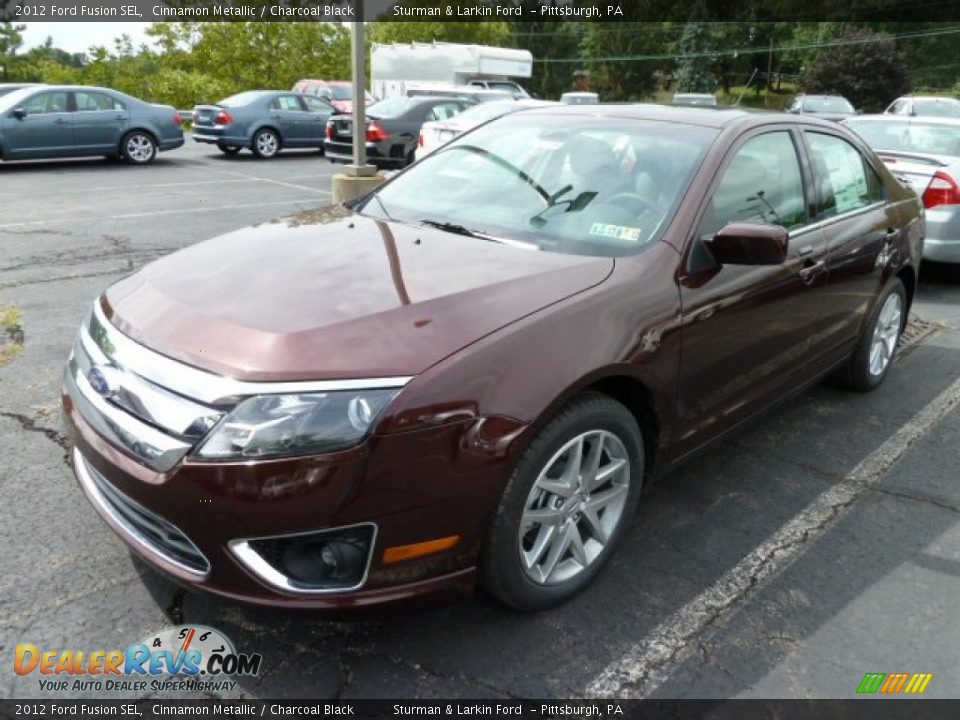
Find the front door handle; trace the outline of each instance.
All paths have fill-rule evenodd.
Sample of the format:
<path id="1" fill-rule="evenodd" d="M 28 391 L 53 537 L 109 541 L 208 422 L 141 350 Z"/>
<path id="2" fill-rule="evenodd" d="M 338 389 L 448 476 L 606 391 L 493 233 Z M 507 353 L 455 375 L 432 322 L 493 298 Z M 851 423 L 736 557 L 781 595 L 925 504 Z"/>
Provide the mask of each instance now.
<path id="1" fill-rule="evenodd" d="M 806 284 L 811 284 L 818 275 L 825 269 L 826 265 L 825 260 L 820 260 L 816 262 L 812 262 L 808 260 L 798 272 L 800 279 Z"/>
<path id="2" fill-rule="evenodd" d="M 62 118 L 59 118 L 54 121 L 56 125 L 66 125 L 70 122 L 66 119 Z"/>

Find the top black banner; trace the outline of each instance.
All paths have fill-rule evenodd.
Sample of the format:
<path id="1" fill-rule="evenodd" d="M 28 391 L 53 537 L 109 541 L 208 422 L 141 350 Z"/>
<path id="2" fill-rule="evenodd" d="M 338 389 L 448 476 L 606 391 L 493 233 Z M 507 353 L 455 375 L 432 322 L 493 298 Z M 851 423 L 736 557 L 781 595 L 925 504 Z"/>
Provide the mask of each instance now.
<path id="1" fill-rule="evenodd" d="M 483 21 L 504 20 L 526 22 L 559 21 L 599 22 L 686 21 L 691 17 L 692 4 L 673 0 L 435 0 L 213 0 L 0 0 L 0 20 L 16 22 L 245 21 L 281 22 L 286 21 L 404 21 L 408 22 Z M 704 0 L 705 19 L 718 22 L 823 21 L 897 22 L 960 21 L 960 0 Z"/>

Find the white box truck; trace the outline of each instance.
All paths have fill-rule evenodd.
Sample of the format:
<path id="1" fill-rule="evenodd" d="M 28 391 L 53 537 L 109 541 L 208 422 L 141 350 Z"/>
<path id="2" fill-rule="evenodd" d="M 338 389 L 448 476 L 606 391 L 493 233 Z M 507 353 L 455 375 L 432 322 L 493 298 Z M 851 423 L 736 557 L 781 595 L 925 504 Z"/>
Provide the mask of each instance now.
<path id="1" fill-rule="evenodd" d="M 507 91 L 516 98 L 530 97 L 513 78 L 527 79 L 532 75 L 532 54 L 526 50 L 475 45 L 434 42 L 432 43 L 374 44 L 371 53 L 371 70 L 372 92 L 379 99 L 406 95 L 409 89 L 470 85 L 491 90 Z"/>

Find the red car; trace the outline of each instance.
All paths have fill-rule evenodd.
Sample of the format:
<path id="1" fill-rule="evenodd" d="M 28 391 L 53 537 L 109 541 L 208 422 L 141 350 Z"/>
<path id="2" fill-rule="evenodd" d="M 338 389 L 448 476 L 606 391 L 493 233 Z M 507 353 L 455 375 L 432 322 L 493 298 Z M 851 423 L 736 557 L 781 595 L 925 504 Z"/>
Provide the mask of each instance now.
<path id="1" fill-rule="evenodd" d="M 306 79 L 296 82 L 292 91 L 315 96 L 325 99 L 341 113 L 351 113 L 353 108 L 353 84 L 349 81 L 328 81 L 313 79 Z M 365 91 L 365 104 L 368 105 L 375 101 L 370 93 Z"/>
<path id="2" fill-rule="evenodd" d="M 796 116 L 668 107 L 603 105 L 535 108 L 505 116 L 466 133 L 392 179 L 354 207 L 249 228 L 173 253 L 108 288 L 82 327 L 65 372 L 63 403 L 72 435 L 74 472 L 91 503 L 122 539 L 154 566 L 183 583 L 243 601 L 286 607 L 341 608 L 449 598 L 471 592 L 477 580 L 503 602 L 525 610 L 552 606 L 586 587 L 624 537 L 645 482 L 779 401 L 829 374 L 861 392 L 880 386 L 888 371 L 915 289 L 924 225 L 920 200 L 897 182 L 863 142 L 838 124 Z"/>

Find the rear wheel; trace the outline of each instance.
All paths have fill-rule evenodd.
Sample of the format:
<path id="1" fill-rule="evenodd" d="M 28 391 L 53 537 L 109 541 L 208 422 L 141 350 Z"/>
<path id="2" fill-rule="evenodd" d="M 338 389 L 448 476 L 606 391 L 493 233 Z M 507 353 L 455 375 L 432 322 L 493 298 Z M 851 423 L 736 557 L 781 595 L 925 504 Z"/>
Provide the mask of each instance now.
<path id="1" fill-rule="evenodd" d="M 151 162 L 155 159 L 157 152 L 157 146 L 155 141 L 152 136 L 142 131 L 134 131 L 129 133 L 122 139 L 120 149 L 123 157 L 128 163 L 139 165 L 144 165 Z"/>
<path id="2" fill-rule="evenodd" d="M 839 373 L 838 379 L 844 386 L 863 392 L 872 390 L 881 384 L 889 371 L 897 345 L 906 322 L 906 290 L 900 278 L 892 278 L 884 289 L 867 323 L 863 334 L 851 357 Z"/>
<path id="3" fill-rule="evenodd" d="M 279 136 L 276 132 L 270 129 L 262 129 L 255 134 L 252 144 L 252 150 L 257 157 L 263 159 L 269 159 L 274 157 L 278 154 L 281 145 Z"/>
<path id="4" fill-rule="evenodd" d="M 218 149 L 225 154 L 230 155 L 235 155 L 240 152 L 241 148 L 237 146 L 218 144 Z"/>
<path id="5" fill-rule="evenodd" d="M 525 610 L 543 609 L 564 602 L 584 588 L 594 578 L 622 538 L 639 499 L 644 469 L 643 437 L 635 418 L 623 405 L 606 396 L 592 392 L 572 402 L 543 428 L 525 452 L 509 481 L 493 522 L 481 561 L 481 581 L 486 590 L 508 605 Z"/>

